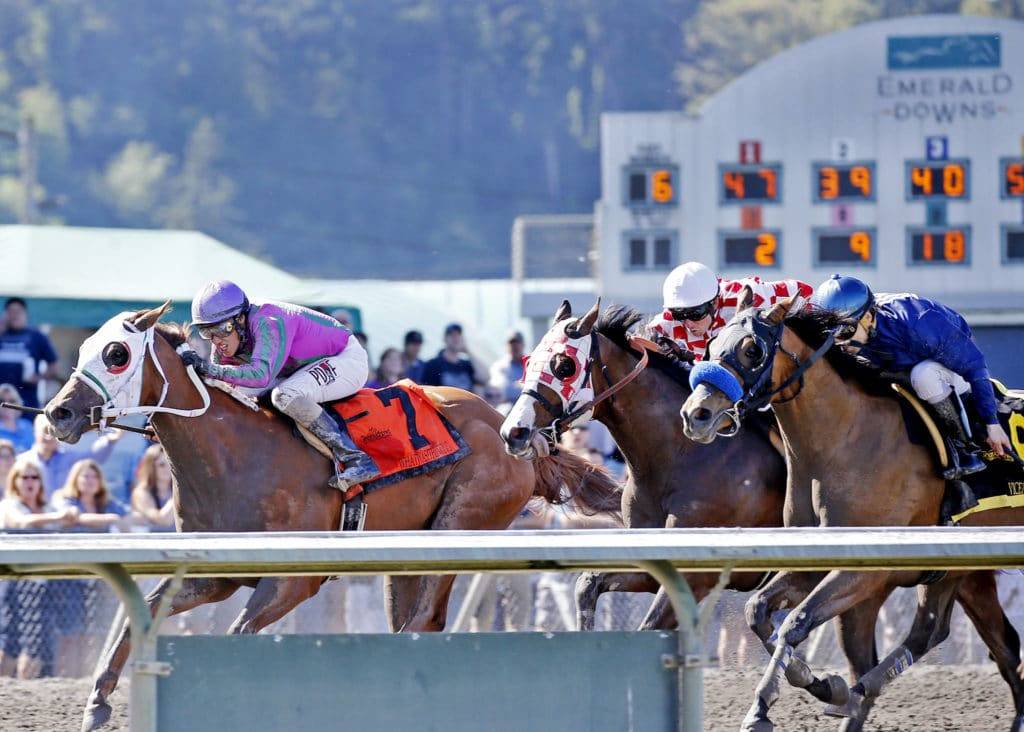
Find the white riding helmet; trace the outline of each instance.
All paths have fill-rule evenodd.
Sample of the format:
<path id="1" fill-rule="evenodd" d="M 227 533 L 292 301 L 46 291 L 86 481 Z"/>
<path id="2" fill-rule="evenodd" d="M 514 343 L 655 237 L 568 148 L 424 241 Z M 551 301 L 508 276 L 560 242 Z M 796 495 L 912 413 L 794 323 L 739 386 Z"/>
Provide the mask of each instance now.
<path id="1" fill-rule="evenodd" d="M 706 266 L 698 262 L 691 261 L 683 264 L 672 270 L 666 278 L 663 287 L 664 308 L 686 308 L 699 306 L 714 299 L 719 294 L 719 284 L 716 275 Z"/>

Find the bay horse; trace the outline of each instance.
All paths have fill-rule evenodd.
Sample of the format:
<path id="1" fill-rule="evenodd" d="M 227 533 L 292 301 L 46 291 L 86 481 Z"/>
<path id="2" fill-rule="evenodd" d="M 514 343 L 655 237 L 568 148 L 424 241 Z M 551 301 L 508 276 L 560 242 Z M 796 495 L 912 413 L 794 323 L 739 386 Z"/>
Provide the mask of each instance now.
<path id="1" fill-rule="evenodd" d="M 735 526 L 765 527 L 780 526 L 785 488 L 785 464 L 779 451 L 771 445 L 765 430 L 745 429 L 732 441 L 708 449 L 685 438 L 677 406 L 689 393 L 687 366 L 669 355 L 650 350 L 648 365 L 611 398 L 600 400 L 593 409 L 593 418 L 606 425 L 629 465 L 621 501 L 622 518 L 627 528 Z M 584 317 L 572 320 L 571 305 L 565 300 L 555 313 L 555 324 L 530 356 L 525 392 L 517 399 L 500 429 L 510 454 L 527 459 L 533 456 L 538 435 L 550 434 L 553 424 L 567 414 L 569 403 L 586 401 L 582 394 L 602 392 L 630 378 L 643 352 L 630 342 L 629 330 L 643 320 L 639 311 L 616 305 L 601 312 L 598 303 Z M 639 629 L 674 628 L 675 615 L 661 586 L 648 573 L 585 573 L 579 576 L 576 588 L 579 630 L 593 630 L 598 599 L 605 591 L 658 593 Z M 712 573 L 693 573 L 685 575 L 698 602 L 710 592 L 718 578 Z M 735 573 L 727 587 L 741 592 L 753 590 L 763 579 L 763 573 Z"/>
<path id="2" fill-rule="evenodd" d="M 680 409 L 688 437 L 709 444 L 721 430 L 728 435 L 752 409 L 771 403 L 782 431 L 789 470 L 785 514 L 786 526 L 908 526 L 937 524 L 945 486 L 927 446 L 913 443 L 907 433 L 902 412 L 886 382 L 875 372 L 833 346 L 836 317 L 816 310 L 787 317 L 788 301 L 765 309 L 752 308 L 752 292 L 744 291 L 737 313 L 711 344 L 708 362 L 692 375 L 697 386 Z M 819 625 L 856 605 L 890 593 L 895 587 L 916 584 L 923 576 L 919 571 L 832 572 L 824 573 L 781 572 L 746 603 L 747 621 L 772 655 L 742 729 L 763 732 L 774 728 L 768 714 L 779 695 L 783 677 L 827 703 L 849 691 L 820 683 L 793 651 Z M 948 635 L 953 600 L 961 601 L 1010 687 L 1016 712 L 1013 730 L 1024 728 L 1024 684 L 1016 671 L 1020 658 L 1020 640 L 999 604 L 993 572 L 951 572 L 942 580 L 918 589 L 919 601 L 914 623 L 905 640 L 853 687 L 849 702 L 863 714 L 885 685 Z M 962 522 L 971 525 L 1017 525 L 1024 516 L 1020 509 L 1006 508 L 972 514 Z M 770 614 L 778 607 L 793 607 L 773 638 Z M 848 638 L 851 644 L 868 645 L 874 638 L 865 635 Z"/>
<path id="3" fill-rule="evenodd" d="M 338 528 L 343 506 L 341 492 L 326 486 L 334 466 L 292 431 L 292 423 L 269 409 L 254 411 L 220 390 L 208 390 L 191 368 L 186 369 L 177 353 L 189 348 L 185 327 L 157 323 L 170 304 L 115 316 L 83 343 L 74 375 L 44 409 L 54 434 L 64 442 L 74 442 L 95 426 L 96 410 L 108 415 L 146 411 L 173 468 L 176 527 L 180 531 L 330 531 Z M 506 529 L 533 495 L 558 504 L 572 499 L 596 511 L 618 507 L 618 485 L 603 471 L 568 453 L 551 456 L 533 464 L 509 457 L 499 433 L 502 416 L 477 396 L 455 388 L 423 387 L 435 406 L 461 434 L 472 451 L 460 461 L 366 494 L 366 530 Z M 326 577 L 186 578 L 171 603 L 170 615 L 227 598 L 243 585 L 255 588 L 229 633 L 256 633 L 316 593 Z M 385 579 L 389 626 L 394 631 L 437 631 L 443 628 L 453 576 L 398 576 Z M 96 676 L 84 715 L 83 729 L 92 730 L 106 724 L 111 712 L 108 701 L 130 652 L 127 622 L 104 656 L 104 669 Z M 146 599 L 153 613 L 171 581 L 164 579 Z"/>

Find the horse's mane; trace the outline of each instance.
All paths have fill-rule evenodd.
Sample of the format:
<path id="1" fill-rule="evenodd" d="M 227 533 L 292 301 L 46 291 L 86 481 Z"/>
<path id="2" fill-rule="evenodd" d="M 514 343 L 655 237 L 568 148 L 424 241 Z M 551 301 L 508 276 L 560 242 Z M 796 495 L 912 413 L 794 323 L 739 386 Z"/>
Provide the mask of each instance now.
<path id="1" fill-rule="evenodd" d="M 892 378 L 888 378 L 877 368 L 865 360 L 845 352 L 837 346 L 833 346 L 824 356 L 843 380 L 852 380 L 860 385 L 871 395 L 892 397 L 894 393 L 891 388 Z M 835 312 L 819 308 L 810 308 L 801 311 L 786 318 L 785 323 L 803 342 L 812 348 L 817 349 L 823 344 L 830 332 L 840 325 L 841 317 Z"/>
<path id="2" fill-rule="evenodd" d="M 164 338 L 175 348 L 187 342 L 188 338 L 189 328 L 188 324 L 176 323 L 168 323 L 158 322 L 155 326 L 156 332 Z"/>
<path id="3" fill-rule="evenodd" d="M 620 305 L 612 305 L 601 312 L 593 329 L 607 338 L 621 348 L 636 354 L 636 351 L 627 343 L 631 328 L 644 320 L 643 314 L 631 307 Z M 662 351 L 649 351 L 649 365 L 660 371 L 681 384 L 689 391 L 689 364 Z"/>

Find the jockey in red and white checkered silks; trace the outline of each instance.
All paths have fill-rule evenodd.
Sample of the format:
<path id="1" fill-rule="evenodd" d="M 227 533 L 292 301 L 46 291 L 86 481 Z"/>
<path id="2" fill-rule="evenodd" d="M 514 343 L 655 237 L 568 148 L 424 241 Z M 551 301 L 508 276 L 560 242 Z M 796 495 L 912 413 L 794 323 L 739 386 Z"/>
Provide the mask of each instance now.
<path id="1" fill-rule="evenodd" d="M 735 314 L 740 293 L 745 285 L 753 290 L 755 307 L 770 307 L 787 298 L 792 298 L 790 312 L 795 313 L 805 306 L 814 290 L 809 284 L 793 279 L 766 282 L 755 276 L 732 280 L 717 277 L 709 268 L 699 262 L 688 262 L 675 268 L 667 277 L 663 286 L 663 312 L 647 323 L 648 331 L 655 340 L 669 338 L 681 349 L 691 351 L 698 361 L 704 359 L 707 344 Z"/>

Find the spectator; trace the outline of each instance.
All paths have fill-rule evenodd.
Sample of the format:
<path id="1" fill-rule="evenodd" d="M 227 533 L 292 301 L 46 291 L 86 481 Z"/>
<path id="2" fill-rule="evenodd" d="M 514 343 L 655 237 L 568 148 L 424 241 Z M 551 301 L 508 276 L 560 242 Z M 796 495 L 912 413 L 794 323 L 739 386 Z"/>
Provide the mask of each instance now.
<path id="1" fill-rule="evenodd" d="M 77 525 L 84 528 L 105 530 L 122 523 L 122 519 L 128 515 L 129 509 L 110 495 L 102 470 L 96 461 L 88 458 L 79 460 L 73 464 L 64 485 L 53 497 L 53 504 L 58 507 L 70 506 L 78 510 Z"/>
<path id="2" fill-rule="evenodd" d="M 8 475 L 15 462 L 17 451 L 15 446 L 10 440 L 6 439 L 0 438 L 0 485 L 6 485 Z"/>
<path id="3" fill-rule="evenodd" d="M 353 315 L 351 311 L 345 308 L 337 308 L 328 314 L 351 331 L 355 331 Z"/>
<path id="4" fill-rule="evenodd" d="M 29 449 L 33 441 L 33 430 L 30 420 L 22 418 L 23 413 L 17 410 L 5 408 L 0 408 L 0 437 L 11 441 L 19 453 Z M 24 404 L 19 392 L 12 384 L 4 383 L 0 385 L 0 401 L 20 405 Z"/>
<path id="5" fill-rule="evenodd" d="M 89 457 L 101 464 L 106 460 L 116 442 L 124 433 L 113 429 L 90 445 L 84 444 L 69 445 L 58 441 L 51 433 L 46 416 L 41 414 L 34 419 L 34 444 L 23 454 L 33 456 L 42 466 L 45 478 L 44 485 L 56 487 L 63 485 L 73 464 L 82 458 Z"/>
<path id="6" fill-rule="evenodd" d="M 474 392 L 474 386 L 484 384 L 478 376 L 471 357 L 466 348 L 461 325 L 457 323 L 452 323 L 445 327 L 444 336 L 445 346 L 436 357 L 425 363 L 422 383 L 426 385 L 455 387 Z"/>
<path id="7" fill-rule="evenodd" d="M 101 580 L 58 580 L 52 582 L 50 587 L 56 619 L 53 675 L 74 678 L 88 673 L 85 663 L 85 653 L 88 647 L 87 622 L 96 616 L 96 608 L 102 587 Z M 56 507 L 74 508 L 77 512 L 76 526 L 83 529 L 105 531 L 122 523 L 128 511 L 125 506 L 111 497 L 99 464 L 89 458 L 74 462 L 63 488 L 54 493 L 53 502 Z"/>
<path id="8" fill-rule="evenodd" d="M 598 465 L 603 465 L 603 455 L 597 450 L 590 446 L 589 433 L 589 424 L 581 423 L 573 426 L 561 435 L 561 447 L 569 452 Z"/>
<path id="9" fill-rule="evenodd" d="M 389 386 L 402 378 L 403 373 L 401 352 L 396 348 L 388 347 L 381 355 L 379 364 L 375 371 L 374 378 L 367 382 L 367 387 L 377 389 Z"/>
<path id="10" fill-rule="evenodd" d="M 169 462 L 161 444 L 155 444 L 147 448 L 139 464 L 138 471 L 138 479 L 132 492 L 131 501 L 132 509 L 146 519 L 152 526 L 164 528 L 174 527 L 173 482 Z"/>
<path id="11" fill-rule="evenodd" d="M 77 522 L 78 509 L 67 507 L 54 511 L 47 503 L 45 496 L 45 473 L 40 463 L 28 452 L 17 457 L 8 474 L 4 498 L 0 502 L 0 529 L 44 528 L 53 525 L 72 526 Z"/>
<path id="12" fill-rule="evenodd" d="M 492 364 L 489 371 L 489 385 L 501 392 L 501 402 L 510 404 L 514 403 L 521 393 L 524 370 L 523 360 L 525 343 L 522 333 L 515 331 L 511 331 L 506 338 L 507 355 Z"/>
<path id="13" fill-rule="evenodd" d="M 13 384 L 18 391 L 25 406 L 39 408 L 38 385 L 41 380 L 56 378 L 58 357 L 49 339 L 39 331 L 28 327 L 27 305 L 22 298 L 13 297 L 6 300 L 5 309 L 7 328 L 0 336 L 0 382 Z M 46 363 L 46 368 L 41 372 L 41 363 Z"/>
<path id="14" fill-rule="evenodd" d="M 417 383 L 422 383 L 424 362 L 419 356 L 423 342 L 423 337 L 421 332 L 417 330 L 411 330 L 406 332 L 404 339 L 402 357 L 403 369 L 406 377 Z"/>
<path id="15" fill-rule="evenodd" d="M 49 583 L 41 580 L 17 580 L 7 583 L 3 601 L 0 605 L 0 670 L 6 675 L 14 672 L 21 680 L 42 676 L 45 665 L 51 660 L 55 613 L 52 606 Z M 42 529 L 57 525 L 72 526 L 77 519 L 77 510 L 70 507 L 55 512 L 45 501 L 44 471 L 38 461 L 27 452 L 16 459 L 7 477 L 5 496 L 0 502 L 0 529 Z"/>

